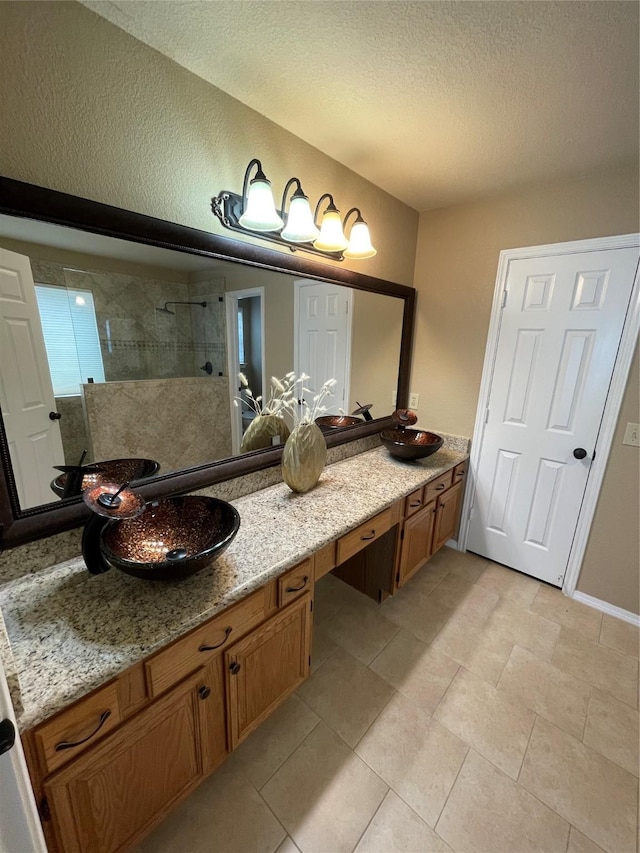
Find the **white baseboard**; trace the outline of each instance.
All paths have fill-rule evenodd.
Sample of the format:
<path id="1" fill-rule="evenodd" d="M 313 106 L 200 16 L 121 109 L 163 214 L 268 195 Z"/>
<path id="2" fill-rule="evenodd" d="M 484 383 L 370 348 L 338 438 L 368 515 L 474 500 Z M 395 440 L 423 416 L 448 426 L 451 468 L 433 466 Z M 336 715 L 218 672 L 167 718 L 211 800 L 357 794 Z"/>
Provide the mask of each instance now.
<path id="1" fill-rule="evenodd" d="M 610 615 L 637 626 L 640 627 L 640 615 L 631 612 L 594 597 L 575 590 L 571 598 Z"/>

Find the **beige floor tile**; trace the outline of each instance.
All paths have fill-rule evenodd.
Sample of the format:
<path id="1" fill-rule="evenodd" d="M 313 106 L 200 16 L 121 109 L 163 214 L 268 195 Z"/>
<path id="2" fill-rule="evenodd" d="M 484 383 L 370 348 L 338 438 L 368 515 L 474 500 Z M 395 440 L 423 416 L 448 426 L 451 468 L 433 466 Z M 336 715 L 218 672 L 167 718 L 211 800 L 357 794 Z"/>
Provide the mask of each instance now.
<path id="1" fill-rule="evenodd" d="M 597 641 L 600 634 L 602 616 L 601 612 L 582 603 L 571 599 L 563 594 L 561 590 L 542 584 L 530 609 L 549 619 L 557 622 L 567 628 L 578 632 L 590 639 Z"/>
<path id="2" fill-rule="evenodd" d="M 594 689 L 590 700 L 586 727 L 584 733 L 584 743 L 588 745 L 635 776 L 639 776 L 639 747 L 640 731 L 638 711 L 606 694 Z"/>
<path id="3" fill-rule="evenodd" d="M 433 590 L 429 594 L 430 601 L 436 601 L 444 606 L 453 610 L 463 606 L 465 601 L 468 597 L 475 589 L 474 584 L 459 576 L 454 574 L 448 573 Z"/>
<path id="4" fill-rule="evenodd" d="M 624 655 L 602 646 L 585 638 L 582 634 L 562 628 L 551 662 L 565 672 L 583 680 L 604 691 L 633 707 L 637 707 L 638 699 L 638 661 L 630 656 Z"/>
<path id="5" fill-rule="evenodd" d="M 513 647 L 513 641 L 488 625 L 486 620 L 477 620 L 464 614 L 455 614 L 441 630 L 431 644 L 433 649 L 443 653 L 493 685 L 497 685 Z"/>
<path id="6" fill-rule="evenodd" d="M 448 572 L 456 575 L 470 583 L 475 583 L 485 570 L 489 561 L 485 557 L 469 552 L 463 552 L 447 547 L 443 547 L 431 560 L 440 559 L 447 566 Z"/>
<path id="7" fill-rule="evenodd" d="M 584 682 L 570 676 L 528 651 L 515 645 L 498 685 L 498 690 L 510 696 L 564 730 L 578 738 L 582 738 L 591 688 Z"/>
<path id="8" fill-rule="evenodd" d="M 602 848 L 597 845 L 574 827 L 571 827 L 570 833 L 569 844 L 567 849 L 567 853 L 603 853 Z"/>
<path id="9" fill-rule="evenodd" d="M 535 719 L 535 714 L 523 705 L 514 701 L 483 680 L 461 668 L 435 712 L 434 717 L 462 740 L 514 779 L 518 776 Z"/>
<path id="10" fill-rule="evenodd" d="M 395 692 L 393 688 L 379 676 L 342 649 L 338 649 L 298 690 L 298 694 L 310 708 L 322 718 L 349 746 L 353 748 Z"/>
<path id="11" fill-rule="evenodd" d="M 420 592 L 425 595 L 429 594 L 441 581 L 448 573 L 448 569 L 445 561 L 437 560 L 440 551 L 436 556 L 430 560 L 414 575 L 410 579 L 406 585 L 409 589 Z"/>
<path id="12" fill-rule="evenodd" d="M 351 853 L 388 791 L 387 785 L 324 724 L 320 723 L 262 789 L 262 796 L 284 826 L 302 853 Z"/>
<path id="13" fill-rule="evenodd" d="M 464 743 L 403 696 L 396 695 L 373 724 L 356 748 L 356 752 L 429 826 L 434 827 L 468 749 Z"/>
<path id="14" fill-rule="evenodd" d="M 569 831 L 569 824 L 472 750 L 468 755 L 436 827 L 436 831 L 458 853 L 565 853 Z"/>
<path id="15" fill-rule="evenodd" d="M 313 624 L 312 655 L 311 672 L 314 672 L 329 657 L 337 650 L 338 646 L 331 638 L 327 632 L 324 624 Z"/>
<path id="16" fill-rule="evenodd" d="M 139 853 L 228 853 L 273 853 L 285 837 L 286 832 L 254 788 L 239 771 L 224 765 L 188 797 L 138 848 Z"/>
<path id="17" fill-rule="evenodd" d="M 601 644 L 611 648 L 619 652 L 639 658 L 640 640 L 640 628 L 637 626 L 624 621 L 607 614 L 603 614 L 602 626 L 599 640 Z"/>
<path id="18" fill-rule="evenodd" d="M 380 607 L 382 615 L 390 621 L 410 632 L 425 643 L 430 643 L 453 612 L 450 608 L 430 599 L 430 596 L 426 596 L 411 590 L 408 585 L 395 595 L 385 601 Z"/>
<path id="19" fill-rule="evenodd" d="M 390 853 L 395 850 L 401 853 L 451 853 L 451 849 L 408 805 L 390 790 L 353 853 Z"/>
<path id="20" fill-rule="evenodd" d="M 379 605 L 360 593 L 360 600 L 347 601 L 330 617 L 322 625 L 330 638 L 336 643 L 363 663 L 368 665 L 398 631 L 398 626 L 384 617 Z"/>
<path id="21" fill-rule="evenodd" d="M 234 751 L 228 759 L 228 763 L 238 766 L 256 788 L 260 789 L 273 774 L 319 722 L 319 717 L 302 701 L 297 696 L 293 695 Z"/>
<path id="22" fill-rule="evenodd" d="M 278 848 L 276 853 L 300 853 L 299 848 L 295 844 L 291 838 L 288 835 Z"/>
<path id="23" fill-rule="evenodd" d="M 518 605 L 524 607 L 529 607 L 535 598 L 540 587 L 540 583 L 534 579 L 516 571 L 490 562 L 477 581 L 477 585 L 508 599 Z"/>
<path id="24" fill-rule="evenodd" d="M 401 693 L 427 712 L 432 714 L 458 670 L 459 664 L 442 653 L 418 640 L 411 634 L 401 630 L 370 665 L 370 668 Z"/>
<path id="25" fill-rule="evenodd" d="M 635 853 L 638 810 L 638 779 L 574 738 L 538 716 L 536 721 L 519 779 L 523 786 L 591 839 L 611 853 Z"/>
<path id="26" fill-rule="evenodd" d="M 500 601 L 493 612 L 489 621 L 489 625 L 513 643 L 527 649 L 539 657 L 550 660 L 553 654 L 561 629 L 559 623 L 543 617 L 520 607 L 512 601 L 505 598 Z"/>

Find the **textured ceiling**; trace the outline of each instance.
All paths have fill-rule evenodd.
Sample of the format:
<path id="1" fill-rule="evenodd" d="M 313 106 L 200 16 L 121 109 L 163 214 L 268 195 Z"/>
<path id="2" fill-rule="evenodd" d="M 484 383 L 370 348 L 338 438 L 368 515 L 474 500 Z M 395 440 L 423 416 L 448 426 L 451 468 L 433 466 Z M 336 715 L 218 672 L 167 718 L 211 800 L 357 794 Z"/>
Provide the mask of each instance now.
<path id="1" fill-rule="evenodd" d="M 324 152 L 419 211 L 431 209 L 547 179 L 578 174 L 638 158 L 639 43 L 637 2 L 592 1 L 430 2 L 323 0 L 217 0 L 182 2 L 147 0 L 85 0 L 84 5 Z"/>

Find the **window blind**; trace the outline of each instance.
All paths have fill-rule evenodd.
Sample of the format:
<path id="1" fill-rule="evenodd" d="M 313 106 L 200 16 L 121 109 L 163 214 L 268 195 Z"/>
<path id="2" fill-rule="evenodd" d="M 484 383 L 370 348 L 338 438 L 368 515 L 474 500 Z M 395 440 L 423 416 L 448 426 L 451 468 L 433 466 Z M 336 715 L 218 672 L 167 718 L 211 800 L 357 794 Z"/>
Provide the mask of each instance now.
<path id="1" fill-rule="evenodd" d="M 97 382 L 104 382 L 105 378 L 93 297 L 90 291 L 68 289 L 60 287 L 37 284 L 35 288 L 53 387 L 55 396 L 79 395 L 79 386 L 92 378 Z"/>

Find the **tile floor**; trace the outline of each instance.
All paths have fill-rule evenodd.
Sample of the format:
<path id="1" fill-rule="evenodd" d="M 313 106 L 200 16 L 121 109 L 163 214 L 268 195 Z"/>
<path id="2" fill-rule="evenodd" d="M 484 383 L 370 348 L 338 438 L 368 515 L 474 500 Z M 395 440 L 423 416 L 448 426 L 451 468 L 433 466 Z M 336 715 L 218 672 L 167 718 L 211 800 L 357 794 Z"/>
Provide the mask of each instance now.
<path id="1" fill-rule="evenodd" d="M 562 596 L 559 591 L 470 554 L 460 554 L 445 548 L 396 596 L 379 606 L 330 575 L 316 585 L 313 669 L 311 678 L 139 847 L 139 853 L 395 853 L 529 853 L 636 853 L 638 841 L 638 629 Z"/>

